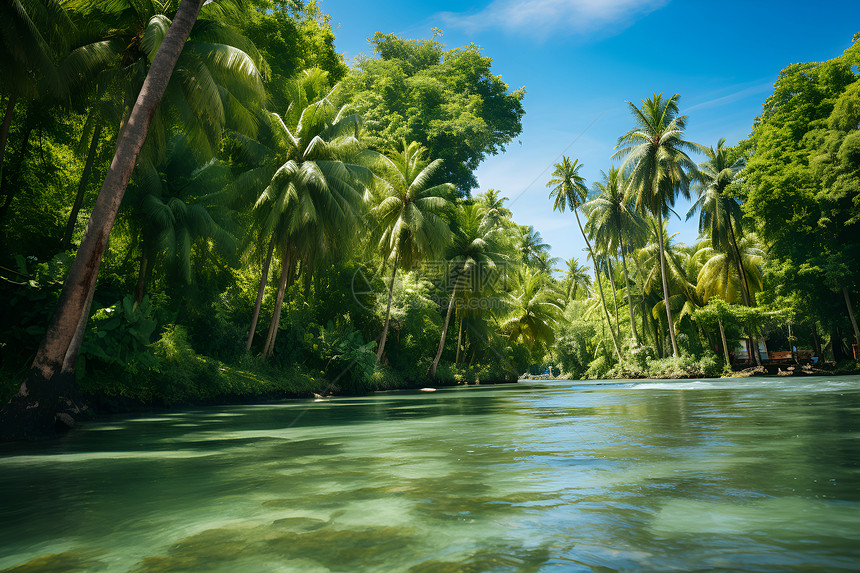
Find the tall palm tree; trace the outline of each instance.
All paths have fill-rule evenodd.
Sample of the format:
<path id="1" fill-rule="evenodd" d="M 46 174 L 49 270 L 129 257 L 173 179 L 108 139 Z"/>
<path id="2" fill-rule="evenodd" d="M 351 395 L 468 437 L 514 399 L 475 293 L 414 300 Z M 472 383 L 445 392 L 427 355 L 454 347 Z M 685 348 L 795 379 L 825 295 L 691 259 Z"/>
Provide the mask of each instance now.
<path id="1" fill-rule="evenodd" d="M 155 56 L 125 128 L 119 136 L 114 159 L 104 181 L 83 239 L 67 275 L 56 308 L 32 365 L 27 379 L 1 415 L 17 437 L 55 431 L 57 420 L 69 424 L 65 397 L 74 394 L 74 366 L 86 323 L 102 255 L 124 193 L 155 113 L 169 82 L 172 72 L 204 0 L 183 0 Z"/>
<path id="2" fill-rule="evenodd" d="M 663 217 L 667 216 L 679 192 L 688 199 L 691 181 L 697 172 L 696 165 L 688 155 L 687 151 L 698 151 L 702 147 L 683 139 L 687 117 L 678 115 L 678 93 L 665 100 L 661 94 L 654 94 L 651 98 L 643 100 L 641 108 L 628 101 L 628 105 L 634 120 L 634 127 L 619 138 L 614 157 L 623 159 L 621 170 L 628 175 L 628 183 L 635 198 L 635 207 L 641 213 L 649 212 L 658 219 L 658 227 L 662 228 Z M 668 283 L 665 276 L 666 266 L 664 250 L 660 241 L 659 247 L 664 299 L 668 302 L 669 294 Z M 674 356 L 678 356 L 678 349 L 670 306 L 667 302 L 665 306 Z"/>
<path id="3" fill-rule="evenodd" d="M 446 198 L 454 189 L 453 185 L 446 183 L 430 186 L 430 181 L 442 164 L 441 158 L 431 162 L 425 161 L 426 149 L 416 142 L 407 143 L 404 139 L 401 150 L 388 156 L 382 156 L 375 172 L 384 184 L 384 194 L 379 203 L 373 207 L 372 212 L 378 222 L 381 235 L 378 244 L 385 260 L 393 258 L 383 331 L 377 351 L 377 362 L 382 358 L 388 333 L 393 287 L 398 267 L 411 268 L 418 260 L 430 258 L 440 252 L 450 239 L 450 229 L 442 216 L 450 204 Z"/>
<path id="4" fill-rule="evenodd" d="M 338 244 L 346 239 L 363 213 L 363 188 L 372 182 L 372 173 L 365 165 L 371 160 L 359 141 L 361 121 L 358 116 L 345 114 L 345 107 L 337 107 L 334 101 L 340 85 L 329 87 L 327 72 L 315 69 L 303 72 L 293 79 L 287 88 L 293 102 L 283 116 L 273 113 L 266 114 L 268 146 L 245 140 L 246 147 L 257 154 L 257 166 L 236 178 L 233 189 L 241 195 L 251 193 L 257 196 L 255 207 L 261 221 L 261 236 L 269 238 L 269 254 L 277 247 L 281 255 L 281 269 L 274 313 L 262 356 L 267 359 L 273 352 L 286 286 L 298 258 L 310 272 L 321 258 L 332 254 Z M 250 349 L 259 315 L 268 269 L 264 267 L 246 348 Z"/>
<path id="5" fill-rule="evenodd" d="M 178 122 L 183 132 L 192 142 L 191 148 L 201 160 L 210 158 L 217 149 L 224 129 L 235 130 L 252 137 L 256 135 L 257 123 L 253 110 L 263 104 L 265 93 L 260 72 L 268 67 L 251 41 L 226 22 L 235 11 L 233 0 L 224 0 L 208 4 L 196 22 L 177 63 L 175 72 L 157 112 L 140 160 L 158 164 L 163 160 L 171 124 Z M 107 125 L 112 123 L 121 128 L 142 84 L 153 56 L 160 45 L 177 5 L 175 0 L 160 3 L 125 0 L 70 0 L 68 4 L 79 20 L 98 35 L 98 39 L 86 47 L 89 52 L 99 51 L 104 68 L 85 90 L 91 101 L 85 132 L 92 134 L 86 160 L 86 167 L 81 178 L 63 242 L 68 245 L 76 223 L 98 142 Z"/>
<path id="6" fill-rule="evenodd" d="M 621 360 L 621 354 L 616 334 L 613 328 L 605 302 L 602 285 L 599 274 L 596 257 L 590 241 L 584 230 L 578 215 L 579 210 L 585 201 L 588 192 L 584 178 L 579 173 L 579 169 L 583 166 L 575 159 L 572 163 L 568 157 L 562 155 L 562 162 L 555 164 L 555 169 L 547 186 L 551 188 L 550 196 L 554 201 L 554 210 L 562 212 L 569 208 L 573 212 L 593 263 L 595 281 L 598 287 L 602 306 L 612 339 L 614 348 L 619 361 Z"/>
<path id="7" fill-rule="evenodd" d="M 585 266 L 580 264 L 576 257 L 572 257 L 566 261 L 566 268 L 555 270 L 565 273 L 566 277 L 565 281 L 568 282 L 567 293 L 567 300 L 568 302 L 576 299 L 580 287 L 587 293 L 592 283 Z"/>
<path id="8" fill-rule="evenodd" d="M 483 224 L 483 217 L 479 206 L 467 204 L 460 208 L 456 215 L 456 230 L 447 256 L 448 266 L 448 277 L 453 278 L 453 285 L 448 285 L 451 291 L 439 344 L 434 358 L 427 372 L 431 378 L 435 378 L 439 362 L 444 348 L 451 317 L 457 298 L 468 289 L 477 292 L 486 272 L 495 270 L 502 257 L 495 249 L 494 242 L 496 231 Z"/>
<path id="9" fill-rule="evenodd" d="M 739 181 L 744 164 L 742 158 L 732 162 L 725 146 L 725 138 L 718 140 L 717 147 L 703 150 L 709 160 L 699 164 L 699 178 L 696 184 L 698 198 L 687 213 L 687 221 L 699 212 L 699 233 L 710 237 L 712 248 L 725 253 L 734 252 L 733 260 L 738 264 L 741 259 L 738 244 L 742 234 L 742 214 L 739 202 L 727 193 L 730 187 Z M 745 305 L 750 306 L 752 301 L 742 265 L 737 264 L 737 269 L 742 281 L 742 300 Z"/>
<path id="10" fill-rule="evenodd" d="M 631 201 L 625 195 L 626 183 L 620 170 L 613 166 L 608 173 L 602 172 L 603 181 L 595 183 L 594 187 L 598 195 L 583 205 L 583 210 L 589 215 L 585 228 L 595 241 L 595 246 L 604 250 L 608 253 L 616 253 L 620 251 L 628 303 L 629 317 L 632 332 L 637 344 L 641 343 L 635 324 L 630 281 L 626 259 L 627 253 L 632 245 L 640 244 L 644 234 L 645 226 L 642 217 L 636 213 Z M 624 242 L 627 234 L 628 241 Z"/>

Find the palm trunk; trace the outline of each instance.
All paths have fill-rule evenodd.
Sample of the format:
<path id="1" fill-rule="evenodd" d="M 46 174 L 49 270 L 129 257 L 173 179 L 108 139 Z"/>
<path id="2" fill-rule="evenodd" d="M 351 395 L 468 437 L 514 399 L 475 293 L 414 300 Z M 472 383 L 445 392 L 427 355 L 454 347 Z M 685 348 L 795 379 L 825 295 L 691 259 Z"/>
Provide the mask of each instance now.
<path id="1" fill-rule="evenodd" d="M 455 365 L 459 364 L 460 353 L 461 349 L 463 331 L 463 327 L 464 317 L 460 316 L 459 330 L 458 337 L 456 354 L 455 359 Z"/>
<path id="2" fill-rule="evenodd" d="M 399 250 L 395 255 L 388 293 L 388 296 L 384 326 L 377 352 L 377 362 L 380 362 L 385 347 L 390 321 L 390 310 L 392 301 L 395 278 L 399 260 Z"/>
<path id="3" fill-rule="evenodd" d="M 843 286 L 842 290 L 849 316 L 853 329 L 855 337 L 855 342 L 857 346 L 858 350 L 860 350 L 860 330 L 858 330 L 858 325 L 855 316 L 853 308 L 847 288 Z M 859 358 L 852 353 L 852 358 L 856 360 Z"/>
<path id="4" fill-rule="evenodd" d="M 732 246 L 735 253 L 735 261 L 741 282 L 741 292 L 744 303 L 748 308 L 753 306 L 751 293 L 742 260 L 734 229 L 734 225 L 730 222 L 730 234 Z M 761 358 L 758 350 L 757 337 L 751 330 L 748 337 L 750 346 L 754 349 L 753 356 L 757 366 L 761 366 Z"/>
<path id="5" fill-rule="evenodd" d="M 76 195 L 61 244 L 61 250 L 65 250 L 70 246 L 75 227 L 77 223 L 79 211 L 82 205 L 97 149 L 102 128 L 100 123 L 94 129 L 86 160 L 85 166 L 79 183 Z"/>
<path id="6" fill-rule="evenodd" d="M 621 251 L 622 267 L 624 276 L 628 302 L 629 316 L 632 333 L 637 344 L 637 345 L 641 345 L 641 341 L 635 325 L 635 323 L 631 293 L 631 288 L 627 266 L 623 240 L 619 233 L 620 247 Z"/>
<path id="7" fill-rule="evenodd" d="M 617 293 L 616 287 L 614 281 L 614 275 L 611 263 L 611 259 L 608 254 L 606 258 L 607 264 L 607 277 L 609 281 L 612 288 L 614 309 L 616 320 L 616 331 L 620 337 L 620 321 L 618 308 Z"/>
<path id="8" fill-rule="evenodd" d="M 728 351 L 726 338 L 723 324 L 721 319 L 718 319 L 718 323 L 720 332 L 721 339 L 721 343 L 726 364 L 729 367 L 731 367 L 730 356 Z"/>
<path id="9" fill-rule="evenodd" d="M 253 341 L 261 309 L 262 302 L 268 278 L 269 270 L 272 257 L 276 241 L 276 237 L 274 233 L 269 243 L 266 259 L 262 269 L 260 285 L 259 286 L 251 321 L 248 339 L 246 345 L 246 352 L 250 351 Z"/>
<path id="10" fill-rule="evenodd" d="M 289 252 L 283 257 L 275 305 L 262 356 L 265 361 L 272 356 L 279 326 L 286 287 L 291 273 L 291 257 Z"/>
<path id="11" fill-rule="evenodd" d="M 142 301 L 145 291 L 145 286 L 148 269 L 148 263 L 149 261 L 146 252 L 146 247 L 144 244 L 142 247 L 140 260 L 138 280 L 135 292 L 135 303 L 138 304 Z"/>
<path id="12" fill-rule="evenodd" d="M 89 312 L 88 303 L 95 285 L 101 260 L 123 196 L 156 109 L 164 93 L 176 62 L 195 22 L 203 0 L 182 0 L 170 27 L 155 56 L 128 121 L 118 139 L 115 155 L 99 194 L 76 257 L 70 268 L 55 310 L 26 380 L 3 413 L 11 437 L 20 438 L 41 434 L 53 434 L 55 430 L 54 421 L 63 406 L 62 391 L 52 380 L 60 371 L 79 325 L 82 315 Z"/>
<path id="13" fill-rule="evenodd" d="M 593 264 L 595 280 L 598 286 L 601 303 L 604 313 L 605 319 L 608 325 L 614 348 L 619 362 L 621 361 L 621 354 L 616 335 L 612 327 L 610 317 L 606 305 L 596 259 L 589 240 L 585 233 L 578 216 L 578 210 L 574 208 L 574 213 L 582 235 L 587 245 L 589 253 L 591 256 Z"/>
<path id="14" fill-rule="evenodd" d="M 667 316 L 668 326 L 674 358 L 679 356 L 676 339 L 675 331 L 670 306 L 668 284 L 666 273 L 665 253 L 664 251 L 663 236 L 662 213 L 658 211 L 658 241 L 661 270 L 661 275 L 664 298 L 664 304 Z"/>
<path id="15" fill-rule="evenodd" d="M 427 373 L 431 378 L 435 379 L 438 365 L 444 348 L 446 337 L 455 300 L 458 284 L 455 284 L 447 310 L 439 345 L 433 361 Z"/>
<path id="16" fill-rule="evenodd" d="M 2 177 L 5 153 L 6 146 L 10 129 L 15 106 L 17 98 L 16 94 L 11 93 L 7 101 L 7 104 L 3 119 L 2 126 L 0 126 L 0 185 L 2 185 Z"/>

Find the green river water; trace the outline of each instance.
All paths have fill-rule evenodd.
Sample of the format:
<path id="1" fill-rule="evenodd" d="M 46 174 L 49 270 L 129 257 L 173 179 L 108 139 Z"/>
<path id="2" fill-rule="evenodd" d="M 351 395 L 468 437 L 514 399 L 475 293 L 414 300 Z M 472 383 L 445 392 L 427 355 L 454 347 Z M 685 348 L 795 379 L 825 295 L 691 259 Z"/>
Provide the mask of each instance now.
<path id="1" fill-rule="evenodd" d="M 192 409 L 141 417 L 119 417 L 88 425 L 53 443 L 0 446 L 0 571 L 235 572 L 302 571 L 475 571 L 750 570 L 777 571 L 860 570 L 860 377 L 583 383 L 558 381 L 385 393 L 360 398 Z"/>

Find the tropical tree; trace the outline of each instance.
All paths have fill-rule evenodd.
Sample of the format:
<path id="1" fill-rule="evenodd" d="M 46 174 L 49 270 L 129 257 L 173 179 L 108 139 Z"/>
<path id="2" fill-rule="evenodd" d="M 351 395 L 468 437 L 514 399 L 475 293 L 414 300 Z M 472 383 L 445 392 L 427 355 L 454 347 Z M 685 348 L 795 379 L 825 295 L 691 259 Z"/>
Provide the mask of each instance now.
<path id="1" fill-rule="evenodd" d="M 583 166 L 575 159 L 572 163 L 568 157 L 562 156 L 562 162 L 556 164 L 551 180 L 547 183 L 547 187 L 551 188 L 550 197 L 554 202 L 554 210 L 562 212 L 569 208 L 573 212 L 593 263 L 595 282 L 598 287 L 602 306 L 612 339 L 614 348 L 619 361 L 621 360 L 621 354 L 616 335 L 607 310 L 595 254 L 590 241 L 584 230 L 579 217 L 578 212 L 584 203 L 588 192 L 584 178 L 579 173 L 579 169 Z"/>
<path id="2" fill-rule="evenodd" d="M 302 72 L 287 87 L 292 103 L 282 116 L 273 112 L 264 115 L 267 121 L 266 146 L 236 135 L 237 141 L 246 152 L 254 154 L 257 165 L 236 178 L 232 190 L 241 196 L 256 195 L 255 209 L 259 217 L 260 236 L 268 238 L 267 263 L 276 247 L 281 255 L 281 268 L 274 312 L 262 356 L 267 359 L 273 352 L 285 291 L 292 271 L 299 259 L 309 274 L 321 259 L 332 254 L 338 245 L 346 240 L 357 221 L 363 216 L 363 189 L 372 182 L 372 174 L 366 165 L 376 155 L 365 151 L 359 141 L 361 122 L 359 116 L 346 114 L 345 109 L 335 104 L 339 85 L 328 87 L 327 72 L 315 69 Z M 252 344 L 268 274 L 268 265 L 264 264 L 246 349 Z"/>
<path id="3" fill-rule="evenodd" d="M 500 327 L 508 336 L 511 341 L 524 343 L 532 351 L 549 345 L 554 338 L 554 326 L 560 315 L 562 308 L 562 299 L 559 294 L 547 285 L 548 275 L 525 267 L 516 276 L 509 300 L 509 316 L 501 322 Z"/>
<path id="4" fill-rule="evenodd" d="M 517 234 L 518 247 L 521 261 L 524 264 L 545 270 L 549 270 L 545 266 L 550 249 L 550 245 L 544 243 L 540 233 L 532 226 L 519 226 Z"/>
<path id="5" fill-rule="evenodd" d="M 628 178 L 628 184 L 635 201 L 635 208 L 641 213 L 649 212 L 657 218 L 658 228 L 662 228 L 663 217 L 667 216 L 679 192 L 688 199 L 690 185 L 697 172 L 697 168 L 686 152 L 701 150 L 699 145 L 683 140 L 687 117 L 678 115 L 678 93 L 666 99 L 660 94 L 654 94 L 651 98 L 642 100 L 641 108 L 628 101 L 627 104 L 634 120 L 634 127 L 619 138 L 614 158 L 624 159 L 621 168 Z M 664 300 L 668 301 L 669 291 L 666 275 L 665 254 L 660 241 L 659 248 Z M 679 355 L 671 311 L 668 302 L 665 307 L 674 357 Z"/>
<path id="6" fill-rule="evenodd" d="M 450 229 L 442 217 L 449 204 L 447 197 L 455 190 L 452 184 L 431 185 L 432 178 L 443 162 L 439 159 L 429 162 L 425 159 L 426 151 L 418 142 L 407 143 L 403 140 L 401 151 L 381 157 L 375 172 L 384 184 L 384 194 L 379 203 L 373 207 L 372 212 L 377 221 L 381 235 L 378 242 L 384 260 L 393 259 L 383 330 L 377 352 L 377 362 L 382 358 L 389 327 L 392 293 L 398 267 L 411 268 L 417 261 L 428 259 L 440 253 L 450 239 Z"/>
<path id="7" fill-rule="evenodd" d="M 68 425 L 74 422 L 68 411 L 70 399 L 65 397 L 74 395 L 74 367 L 86 324 L 102 256 L 125 190 L 148 132 L 149 127 L 168 84 L 173 70 L 202 5 L 203 0 L 183 0 L 157 51 L 125 128 L 119 136 L 115 155 L 96 202 L 83 239 L 67 275 L 56 308 L 34 360 L 28 377 L 6 408 L 3 417 L 10 428 L 6 433 L 22 436 L 54 432 L 58 421 Z"/>
<path id="8" fill-rule="evenodd" d="M 435 378 L 439 362 L 443 351 L 453 309 L 458 296 L 468 289 L 474 291 L 480 290 L 480 284 L 488 272 L 494 270 L 502 260 L 502 255 L 495 250 L 494 237 L 497 231 L 484 225 L 480 208 L 473 204 L 467 204 L 457 211 L 455 222 L 456 229 L 447 255 L 448 267 L 447 276 L 453 279 L 453 284 L 447 285 L 451 293 L 437 351 L 427 373 L 431 378 Z"/>
<path id="9" fill-rule="evenodd" d="M 645 225 L 641 216 L 637 214 L 633 205 L 626 195 L 626 183 L 620 170 L 613 166 L 608 173 L 602 172 L 603 181 L 594 184 L 598 195 L 583 205 L 583 210 L 589 215 L 585 228 L 594 240 L 597 247 L 613 254 L 620 251 L 626 291 L 628 302 L 629 317 L 632 333 L 638 345 L 640 340 L 635 324 L 631 291 L 632 287 L 626 261 L 627 253 L 632 247 L 640 245 L 645 232 Z M 625 244 L 625 234 L 629 238 Z"/>
<path id="10" fill-rule="evenodd" d="M 502 197 L 499 191 L 494 189 L 490 189 L 484 193 L 477 195 L 477 198 L 485 224 L 491 227 L 496 227 L 501 225 L 512 217 L 512 212 L 504 206 L 505 201 L 509 201 L 507 197 Z"/>
<path id="11" fill-rule="evenodd" d="M 158 254 L 162 255 L 166 264 L 186 285 L 191 283 L 192 246 L 210 242 L 229 256 L 237 247 L 235 240 L 212 216 L 223 207 L 215 201 L 228 176 L 225 166 L 213 160 L 201 165 L 197 162 L 185 136 L 180 134 L 168 141 L 165 161 L 157 169 L 147 162 L 139 166 L 135 179 L 132 224 L 139 227 L 141 236 L 139 273 L 134 302 L 140 303 L 144 295 L 147 275 Z"/>
<path id="12" fill-rule="evenodd" d="M 738 264 L 737 269 L 742 281 L 742 300 L 747 307 L 753 303 L 747 286 L 743 267 L 739 264 L 741 260 L 738 242 L 742 235 L 742 213 L 739 202 L 728 194 L 730 187 L 740 181 L 739 175 L 744 165 L 743 159 L 731 160 L 724 138 L 718 141 L 716 148 L 708 148 L 703 151 L 709 159 L 699 165 L 699 177 L 696 183 L 698 198 L 687 213 L 688 220 L 699 212 L 699 233 L 709 237 L 713 248 L 724 253 L 733 252 L 732 260 Z"/>
<path id="13" fill-rule="evenodd" d="M 576 257 L 572 257 L 566 261 L 566 269 L 555 269 L 566 274 L 565 280 L 568 284 L 567 291 L 567 298 L 568 302 L 576 299 L 580 288 L 587 293 L 592 283 L 585 266 L 580 264 Z"/>

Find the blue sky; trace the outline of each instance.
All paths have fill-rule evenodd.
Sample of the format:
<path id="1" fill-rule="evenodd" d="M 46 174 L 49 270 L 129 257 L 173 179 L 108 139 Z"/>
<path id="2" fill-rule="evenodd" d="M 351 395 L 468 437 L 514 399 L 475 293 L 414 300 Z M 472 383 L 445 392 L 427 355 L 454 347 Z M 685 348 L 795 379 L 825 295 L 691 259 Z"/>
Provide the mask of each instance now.
<path id="1" fill-rule="evenodd" d="M 481 191 L 492 187 L 503 191 L 518 223 L 534 225 L 553 248 L 553 256 L 584 258 L 584 244 L 571 214 L 553 213 L 546 186 L 553 165 L 563 153 L 584 163 L 582 172 L 591 183 L 609 167 L 616 139 L 632 126 L 625 100 L 636 102 L 654 93 L 680 94 L 681 113 L 688 115 L 687 139 L 710 146 L 723 136 L 731 146 L 746 137 L 780 70 L 791 63 L 827 60 L 841 54 L 860 27 L 860 1 L 613 0 L 489 0 L 427 3 L 386 0 L 363 4 L 350 0 L 323 0 L 320 7 L 333 18 L 337 48 L 349 61 L 358 54 L 371 52 L 366 39 L 378 31 L 414 38 L 430 38 L 434 26 L 445 31 L 441 41 L 451 48 L 475 42 L 493 61 L 493 70 L 513 88 L 526 87 L 523 133 L 504 153 L 488 158 L 477 171 Z M 684 243 L 696 241 L 696 226 L 673 217 L 669 227 Z M 680 198 L 676 209 L 683 218 L 690 204 Z"/>

